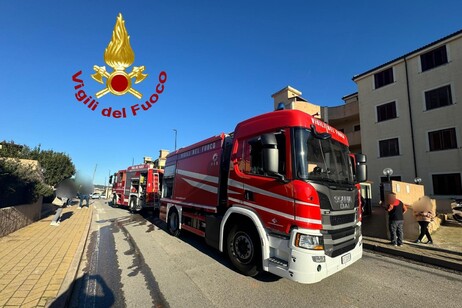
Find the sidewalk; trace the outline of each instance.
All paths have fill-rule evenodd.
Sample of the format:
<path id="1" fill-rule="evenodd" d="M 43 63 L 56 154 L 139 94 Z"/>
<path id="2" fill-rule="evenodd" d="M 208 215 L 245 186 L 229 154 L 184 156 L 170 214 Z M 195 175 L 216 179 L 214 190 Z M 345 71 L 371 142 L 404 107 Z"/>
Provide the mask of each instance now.
<path id="1" fill-rule="evenodd" d="M 27 307 L 44 306 L 67 290 L 74 278 L 83 249 L 83 245 L 86 239 L 90 225 L 93 206 L 79 210 L 74 206 L 63 209 L 60 226 L 51 226 L 52 215 L 6 236 L 0 239 L 0 307 L 7 306 L 16 306 Z"/>
<path id="2" fill-rule="evenodd" d="M 370 237 L 363 237 L 364 248 L 366 249 L 393 255 L 428 264 L 462 272 L 462 243 L 461 239 L 462 235 L 462 228 L 457 226 L 441 226 L 432 236 L 435 243 L 434 245 L 418 244 L 406 241 L 402 247 L 395 247 L 389 244 L 389 240 Z"/>

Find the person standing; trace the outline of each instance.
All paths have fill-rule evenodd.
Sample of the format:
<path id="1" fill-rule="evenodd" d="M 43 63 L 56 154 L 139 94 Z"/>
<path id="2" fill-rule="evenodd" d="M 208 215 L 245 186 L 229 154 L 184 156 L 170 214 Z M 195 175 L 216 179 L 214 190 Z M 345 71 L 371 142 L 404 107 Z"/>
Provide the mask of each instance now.
<path id="1" fill-rule="evenodd" d="M 407 206 L 403 202 L 396 198 L 396 194 L 392 192 L 387 195 L 387 199 L 384 208 L 387 210 L 389 219 L 389 228 L 391 239 L 391 243 L 392 245 L 401 247 L 403 245 L 404 231 L 403 233 L 404 218 L 404 214 L 407 210 Z"/>
<path id="2" fill-rule="evenodd" d="M 418 238 L 414 243 L 420 243 L 425 235 L 427 238 L 427 244 L 434 244 L 430 233 L 428 227 L 430 223 L 434 217 L 434 214 L 432 210 L 432 205 L 430 199 L 427 197 L 423 197 L 418 200 L 419 206 L 413 207 L 414 211 L 414 215 L 420 227 L 420 234 Z"/>
<path id="3" fill-rule="evenodd" d="M 87 194 L 79 194 L 80 203 L 79 208 L 80 209 L 81 209 L 83 204 L 83 200 L 87 201 L 86 202 L 86 206 L 89 207 L 89 195 Z"/>

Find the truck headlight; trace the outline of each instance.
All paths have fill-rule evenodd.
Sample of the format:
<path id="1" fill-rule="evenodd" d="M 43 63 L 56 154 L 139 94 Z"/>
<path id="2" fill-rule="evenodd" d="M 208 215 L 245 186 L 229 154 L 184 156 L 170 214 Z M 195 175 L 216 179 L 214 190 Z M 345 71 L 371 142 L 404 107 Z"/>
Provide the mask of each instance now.
<path id="1" fill-rule="evenodd" d="M 297 233 L 295 240 L 295 245 L 296 247 L 300 247 L 305 249 L 316 250 L 323 250 L 322 238 L 319 236 L 308 235 L 300 233 Z"/>

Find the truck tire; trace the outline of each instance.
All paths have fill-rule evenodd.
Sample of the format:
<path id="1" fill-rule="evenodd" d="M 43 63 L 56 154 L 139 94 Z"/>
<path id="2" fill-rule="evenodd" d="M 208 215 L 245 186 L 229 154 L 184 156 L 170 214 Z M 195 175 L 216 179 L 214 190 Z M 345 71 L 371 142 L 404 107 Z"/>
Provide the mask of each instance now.
<path id="1" fill-rule="evenodd" d="M 247 225 L 237 226 L 239 225 L 234 225 L 230 230 L 227 236 L 227 250 L 230 260 L 240 273 L 247 276 L 255 276 L 259 273 L 261 265 L 261 246 L 259 238 L 254 228 Z"/>
<path id="2" fill-rule="evenodd" d="M 169 211 L 167 226 L 168 224 L 168 232 L 173 236 L 178 237 L 180 234 L 179 217 L 178 211 L 174 208 L 173 209 Z"/>

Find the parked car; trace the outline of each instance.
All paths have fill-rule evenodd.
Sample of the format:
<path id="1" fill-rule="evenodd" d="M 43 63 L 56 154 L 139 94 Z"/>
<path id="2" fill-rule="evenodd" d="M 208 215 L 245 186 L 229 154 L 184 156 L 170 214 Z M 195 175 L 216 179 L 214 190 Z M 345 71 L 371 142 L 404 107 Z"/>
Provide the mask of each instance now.
<path id="1" fill-rule="evenodd" d="M 101 194 L 99 193 L 94 193 L 90 195 L 91 197 L 91 199 L 101 199 Z"/>

